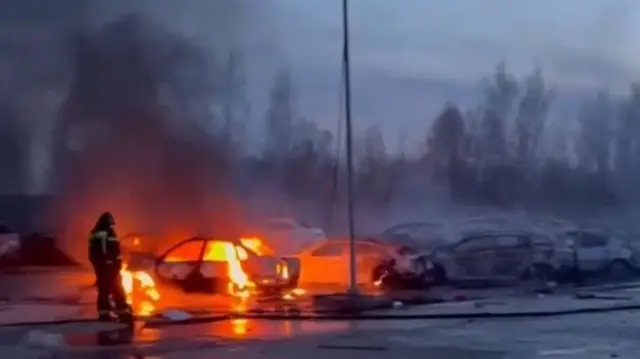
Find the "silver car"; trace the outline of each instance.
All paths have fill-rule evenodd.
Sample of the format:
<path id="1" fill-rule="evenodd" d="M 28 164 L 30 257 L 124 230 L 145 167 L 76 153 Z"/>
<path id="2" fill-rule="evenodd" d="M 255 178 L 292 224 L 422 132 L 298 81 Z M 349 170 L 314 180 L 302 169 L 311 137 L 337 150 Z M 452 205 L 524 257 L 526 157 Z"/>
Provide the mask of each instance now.
<path id="1" fill-rule="evenodd" d="M 570 247 L 558 245 L 554 239 L 546 234 L 529 231 L 506 230 L 502 231 L 473 231 L 462 234 L 462 239 L 454 244 L 437 249 L 428 257 L 434 263 L 436 276 L 440 282 L 447 280 L 456 281 L 472 281 L 477 280 L 494 283 L 509 283 L 525 279 L 531 279 L 534 275 L 550 279 L 557 273 L 573 268 L 573 253 Z"/>
<path id="2" fill-rule="evenodd" d="M 635 274 L 640 264 L 640 261 L 638 249 L 633 247 L 630 242 L 619 237 L 600 230 L 587 230 L 569 229 L 557 233 L 558 243 L 562 244 L 564 243 L 574 251 L 575 268 L 583 275 L 603 275 L 612 279 L 622 279 L 630 277 Z"/>

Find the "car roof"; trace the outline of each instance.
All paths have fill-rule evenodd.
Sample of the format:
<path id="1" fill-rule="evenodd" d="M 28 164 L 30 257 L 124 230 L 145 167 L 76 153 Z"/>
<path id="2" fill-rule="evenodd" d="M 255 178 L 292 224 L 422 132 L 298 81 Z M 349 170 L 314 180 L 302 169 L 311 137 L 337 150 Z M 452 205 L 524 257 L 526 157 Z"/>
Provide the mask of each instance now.
<path id="1" fill-rule="evenodd" d="M 545 235 L 545 233 L 540 232 L 532 230 L 506 229 L 479 229 L 475 230 L 470 230 L 462 232 L 462 238 L 465 239 L 472 237 L 485 236 L 507 236 L 511 235 L 518 236 L 536 236 Z"/>
<path id="2" fill-rule="evenodd" d="M 559 232 L 562 233 L 566 234 L 571 233 L 583 233 L 597 235 L 605 236 L 609 237 L 610 235 L 609 231 L 599 228 L 569 228 L 571 229 L 566 229 Z"/>
<path id="3" fill-rule="evenodd" d="M 437 227 L 435 226 L 447 227 L 451 224 L 445 221 L 416 221 L 414 222 L 408 222 L 397 224 L 387 228 L 385 231 L 393 230 L 393 229 L 405 227 L 418 226 L 430 226 Z"/>
<path id="4" fill-rule="evenodd" d="M 376 237 L 372 236 L 361 236 L 355 238 L 355 243 L 367 243 L 374 244 L 382 246 L 387 246 L 391 244 L 381 240 Z M 325 243 L 333 243 L 348 242 L 351 240 L 345 236 L 341 236 L 339 237 L 331 237 L 325 241 L 314 244 L 313 247 L 318 247 Z"/>
<path id="5" fill-rule="evenodd" d="M 174 242 L 174 245 L 190 241 L 209 241 L 211 240 L 228 242 L 236 244 L 240 243 L 240 238 L 219 237 L 217 236 L 207 236 L 197 235 L 199 236 L 194 236 L 185 238 L 179 241 Z"/>

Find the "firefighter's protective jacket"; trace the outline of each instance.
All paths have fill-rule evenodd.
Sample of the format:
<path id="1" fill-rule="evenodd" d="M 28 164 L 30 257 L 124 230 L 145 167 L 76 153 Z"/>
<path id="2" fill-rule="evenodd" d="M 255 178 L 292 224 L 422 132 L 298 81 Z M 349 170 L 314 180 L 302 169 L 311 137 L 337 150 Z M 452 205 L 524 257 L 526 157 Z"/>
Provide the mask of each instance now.
<path id="1" fill-rule="evenodd" d="M 110 228 L 105 229 L 99 229 L 92 231 L 89 241 L 89 258 L 92 264 L 97 265 L 110 265 L 112 264 L 121 265 L 121 253 L 120 244 L 114 230 Z"/>

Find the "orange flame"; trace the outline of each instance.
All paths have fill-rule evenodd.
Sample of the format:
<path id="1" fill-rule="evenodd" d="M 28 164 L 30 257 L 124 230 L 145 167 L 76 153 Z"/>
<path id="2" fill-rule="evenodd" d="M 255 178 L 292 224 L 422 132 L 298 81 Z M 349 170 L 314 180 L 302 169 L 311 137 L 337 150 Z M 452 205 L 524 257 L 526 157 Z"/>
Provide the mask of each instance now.
<path id="1" fill-rule="evenodd" d="M 264 243 L 260 238 L 254 237 L 244 237 L 239 239 L 243 245 L 252 250 L 259 255 L 274 255 L 273 250 L 264 244 Z"/>
<path id="2" fill-rule="evenodd" d="M 150 315 L 155 311 L 156 307 L 155 303 L 160 300 L 160 295 L 156 287 L 155 281 L 153 279 L 148 273 L 139 270 L 131 271 L 127 269 L 127 265 L 123 264 L 121 271 L 122 285 L 126 295 L 127 295 L 127 301 L 130 305 L 134 304 L 134 293 L 138 293 L 138 289 L 144 296 L 140 303 L 136 303 L 136 314 L 144 316 Z"/>

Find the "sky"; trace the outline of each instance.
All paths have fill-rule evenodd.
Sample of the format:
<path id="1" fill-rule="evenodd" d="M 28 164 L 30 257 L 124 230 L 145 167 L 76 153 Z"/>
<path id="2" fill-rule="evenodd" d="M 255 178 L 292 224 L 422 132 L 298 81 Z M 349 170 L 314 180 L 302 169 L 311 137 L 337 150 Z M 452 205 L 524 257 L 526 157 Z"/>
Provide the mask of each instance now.
<path id="1" fill-rule="evenodd" d="M 473 102 L 478 92 L 478 81 L 492 71 L 498 61 L 504 61 L 517 74 L 522 75 L 539 65 L 553 84 L 567 92 L 581 91 L 602 86 L 620 87 L 639 75 L 640 45 L 637 39 L 640 34 L 640 2 L 631 0 L 445 0 L 350 0 L 352 46 L 352 71 L 354 75 L 354 122 L 379 124 L 388 134 L 419 131 L 429 120 L 427 113 L 437 112 L 445 101 Z M 313 104 L 321 99 L 327 106 L 335 92 L 336 64 L 339 60 L 340 34 L 340 1 L 332 0 L 270 1 L 278 20 L 274 30 L 284 57 L 293 65 L 305 107 L 319 112 L 319 117 L 329 117 L 334 114 L 322 110 L 323 105 Z"/>
<path id="2" fill-rule="evenodd" d="M 349 0 L 353 113 L 353 124 L 358 135 L 373 124 L 382 127 L 388 150 L 420 151 L 432 121 L 447 101 L 455 102 L 464 109 L 479 104 L 480 80 L 491 73 L 499 61 L 505 61 L 509 69 L 521 77 L 538 65 L 560 95 L 552 126 L 569 125 L 576 106 L 567 106 L 603 87 L 623 90 L 629 82 L 640 78 L 640 0 Z M 83 13 L 87 23 L 99 26 L 127 12 L 139 12 L 195 41 L 207 55 L 215 56 L 231 48 L 244 53 L 252 115 L 251 134 L 257 138 L 263 136 L 262 119 L 268 104 L 268 91 L 278 70 L 289 70 L 294 81 L 296 107 L 298 114 L 335 133 L 343 111 L 341 107 L 341 0 L 139 0 L 131 1 L 81 0 L 60 2 L 56 0 L 6 0 L 12 7 L 2 13 L 3 36 L 18 36 L 34 50 L 29 60 L 47 59 L 48 48 L 34 39 L 38 36 L 51 37 L 48 28 L 38 32 L 17 25 L 24 20 L 31 24 L 53 16 L 56 7 L 61 10 L 60 19 L 65 23 Z M 0 75 L 4 78 L 13 73 L 12 67 L 0 64 Z M 38 107 L 29 106 L 30 100 L 24 106 L 37 112 Z M 89 1 L 89 6 L 77 5 Z"/>
<path id="3" fill-rule="evenodd" d="M 356 130 L 361 133 L 369 126 L 378 125 L 383 129 L 390 148 L 403 136 L 413 142 L 422 140 L 432 119 L 448 100 L 466 107 L 476 105 L 480 93 L 480 80 L 491 73 L 499 61 L 505 61 L 509 69 L 521 77 L 539 65 L 549 80 L 564 95 L 587 94 L 599 87 L 624 88 L 628 82 L 640 77 L 640 2 L 635 0 L 349 0 L 350 19 L 353 120 Z M 234 48 L 243 52 L 247 69 L 254 133 L 261 134 L 260 123 L 267 106 L 268 90 L 277 71 L 284 69 L 291 71 L 296 90 L 296 105 L 299 115 L 315 121 L 323 128 L 335 131 L 341 111 L 341 0 L 148 0 L 122 1 L 90 0 L 89 22 L 99 24 L 127 11 L 140 11 L 197 42 L 210 54 L 218 54 L 220 48 Z"/>

